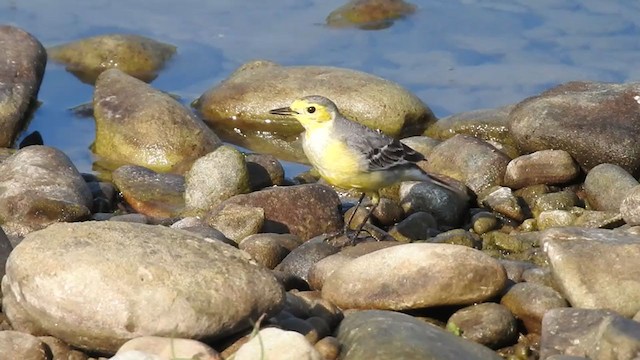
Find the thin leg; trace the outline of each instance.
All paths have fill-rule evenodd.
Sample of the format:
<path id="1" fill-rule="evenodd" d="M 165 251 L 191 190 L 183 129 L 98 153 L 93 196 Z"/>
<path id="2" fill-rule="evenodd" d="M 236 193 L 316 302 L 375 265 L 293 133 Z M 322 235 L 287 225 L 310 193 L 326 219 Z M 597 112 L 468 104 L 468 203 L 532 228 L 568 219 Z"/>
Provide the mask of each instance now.
<path id="1" fill-rule="evenodd" d="M 376 208 L 379 202 L 380 198 L 378 193 L 373 193 L 372 195 L 371 193 L 372 206 L 370 210 L 365 217 L 357 229 L 352 239 L 350 240 L 355 241 L 358 237 L 361 232 L 362 232 L 363 228 L 368 220 L 369 220 L 373 212 Z"/>
<path id="2" fill-rule="evenodd" d="M 365 193 L 363 192 L 360 197 L 356 205 L 354 210 L 349 218 L 349 220 L 345 223 L 344 230 L 344 234 L 347 235 L 350 228 L 350 225 L 355 215 L 365 196 Z"/>

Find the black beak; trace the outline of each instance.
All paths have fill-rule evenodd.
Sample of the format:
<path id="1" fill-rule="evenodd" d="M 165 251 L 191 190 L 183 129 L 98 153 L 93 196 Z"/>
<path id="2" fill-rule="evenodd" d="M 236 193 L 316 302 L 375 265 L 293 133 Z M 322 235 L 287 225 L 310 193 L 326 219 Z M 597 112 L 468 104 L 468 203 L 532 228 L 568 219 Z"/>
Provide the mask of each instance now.
<path id="1" fill-rule="evenodd" d="M 286 116 L 290 116 L 300 114 L 289 107 L 282 107 L 284 108 L 280 108 L 274 109 L 269 111 L 270 114 L 281 115 Z"/>

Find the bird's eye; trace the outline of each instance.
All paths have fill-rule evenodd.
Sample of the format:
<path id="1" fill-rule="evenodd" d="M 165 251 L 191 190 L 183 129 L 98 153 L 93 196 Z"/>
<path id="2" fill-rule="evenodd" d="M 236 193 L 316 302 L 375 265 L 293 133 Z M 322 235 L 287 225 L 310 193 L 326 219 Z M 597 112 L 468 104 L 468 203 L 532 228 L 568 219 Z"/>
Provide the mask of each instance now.
<path id="1" fill-rule="evenodd" d="M 307 107 L 307 109 L 306 109 L 308 113 L 314 113 L 316 110 L 317 109 L 313 106 L 309 106 L 311 107 Z"/>

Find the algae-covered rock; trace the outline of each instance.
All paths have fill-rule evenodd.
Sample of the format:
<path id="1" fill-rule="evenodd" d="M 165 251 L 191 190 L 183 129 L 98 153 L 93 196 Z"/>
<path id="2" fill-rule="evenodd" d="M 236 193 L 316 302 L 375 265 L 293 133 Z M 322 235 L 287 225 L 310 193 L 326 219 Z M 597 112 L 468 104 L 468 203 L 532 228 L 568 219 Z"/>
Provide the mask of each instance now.
<path id="1" fill-rule="evenodd" d="M 132 76 L 149 83 L 157 77 L 157 73 L 176 52 L 176 46 L 159 42 L 149 38 L 137 35 L 119 34 L 111 34 L 92 37 L 56 46 L 48 49 L 47 52 L 52 60 L 65 64 L 67 70 L 75 75 L 83 82 L 93 84 L 102 71 L 112 68 L 116 68 Z"/>
<path id="2" fill-rule="evenodd" d="M 327 26 L 335 28 L 356 27 L 365 30 L 375 30 L 384 29 L 392 26 L 395 20 L 403 18 L 415 12 L 416 6 L 401 0 L 351 0 L 351 1 L 330 13 L 326 19 Z"/>

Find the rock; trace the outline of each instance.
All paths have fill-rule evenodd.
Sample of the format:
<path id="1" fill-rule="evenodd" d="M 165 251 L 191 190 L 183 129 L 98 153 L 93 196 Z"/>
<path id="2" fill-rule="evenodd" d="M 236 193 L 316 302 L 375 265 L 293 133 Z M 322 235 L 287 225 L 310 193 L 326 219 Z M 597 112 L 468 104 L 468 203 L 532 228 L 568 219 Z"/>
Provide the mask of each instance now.
<path id="1" fill-rule="evenodd" d="M 603 320 L 598 329 L 596 336 L 596 341 L 591 346 L 587 355 L 592 359 L 623 359 L 628 360 L 637 359 L 640 352 L 640 323 L 619 316 L 611 316 Z"/>
<path id="2" fill-rule="evenodd" d="M 212 240 L 219 241 L 237 248 L 238 244 L 232 240 L 227 238 L 222 232 L 206 225 L 199 226 L 195 226 L 175 227 L 201 236 Z M 170 227 L 174 228 L 173 226 Z"/>
<path id="3" fill-rule="evenodd" d="M 346 4 L 331 12 L 326 19 L 326 24 L 330 27 L 336 28 L 355 27 L 365 30 L 375 30 L 384 29 L 392 26 L 395 20 L 403 18 L 415 12 L 416 6 L 401 0 L 351 0 Z"/>
<path id="4" fill-rule="evenodd" d="M 503 180 L 507 165 L 511 161 L 509 157 L 489 144 L 479 139 L 464 135 L 456 135 L 438 145 L 433 149 L 426 167 L 427 171 L 448 176 L 462 182 L 476 194 L 479 194 L 491 187 L 502 185 Z"/>
<path id="5" fill-rule="evenodd" d="M 60 340 L 54 337 L 50 336 L 41 336 L 37 338 L 47 345 L 51 353 L 53 360 L 61 359 L 62 360 L 87 360 L 88 356 L 80 351 L 74 350 L 67 344 Z"/>
<path id="6" fill-rule="evenodd" d="M 622 202 L 631 189 L 639 185 L 633 176 L 620 166 L 611 164 L 600 164 L 591 169 L 587 175 L 584 184 L 584 188 L 590 205 L 596 210 L 611 211 L 619 211 Z"/>
<path id="7" fill-rule="evenodd" d="M 386 198 L 381 198 L 377 206 L 373 211 L 372 215 L 375 219 L 379 223 L 386 226 L 395 224 L 400 221 L 404 218 L 404 211 L 400 205 L 394 201 L 390 199 Z M 345 219 L 346 222 L 349 219 Z"/>
<path id="8" fill-rule="evenodd" d="M 111 68 L 116 68 L 125 73 L 146 82 L 150 82 L 156 78 L 159 71 L 163 68 L 165 63 L 175 54 L 176 50 L 175 46 L 159 42 L 149 38 L 137 35 L 121 34 L 111 34 L 92 37 L 56 46 L 46 50 L 53 61 L 65 64 L 67 70 L 75 75 L 82 81 L 89 84 L 93 84 L 100 73 Z"/>
<path id="9" fill-rule="evenodd" d="M 41 43 L 30 34 L 18 28 L 7 25 L 0 25 L 0 41 L 3 50 L 2 59 L 0 63 L 0 147 L 11 147 L 20 131 L 28 120 L 29 109 L 35 106 L 38 93 L 45 69 L 47 58 L 47 54 Z"/>
<path id="10" fill-rule="evenodd" d="M 339 251 L 337 248 L 325 242 L 317 241 L 308 241 L 291 251 L 280 263 L 275 269 L 276 270 L 290 275 L 305 282 L 308 282 L 308 274 L 311 267 L 322 259 Z"/>
<path id="11" fill-rule="evenodd" d="M 625 323 L 633 321 L 622 318 L 613 311 L 605 310 L 596 310 L 572 308 L 553 309 L 546 313 L 543 319 L 540 346 L 540 359 L 546 359 L 556 355 L 584 356 L 593 359 L 631 359 L 635 357 L 619 357 L 613 356 L 591 357 L 597 354 L 597 349 L 600 344 L 605 345 L 608 341 L 604 335 L 608 327 L 615 331 L 616 325 L 611 326 L 612 321 L 617 322 L 621 320 Z M 638 328 L 637 324 L 628 328 Z M 602 350 L 610 350 L 608 346 Z M 636 329 L 635 336 L 640 332 Z"/>
<path id="12" fill-rule="evenodd" d="M 395 238 L 399 242 L 407 243 L 419 240 L 426 240 L 429 236 L 429 230 L 437 229 L 437 223 L 434 217 L 430 213 L 424 212 L 415 212 L 406 218 L 389 230 L 389 234 Z"/>
<path id="13" fill-rule="evenodd" d="M 514 195 L 509 187 L 492 187 L 483 193 L 479 199 L 479 203 L 498 213 L 520 222 L 526 218 L 525 212 L 521 206 L 519 200 Z"/>
<path id="14" fill-rule="evenodd" d="M 464 308 L 455 312 L 447 321 L 447 329 L 455 334 L 464 338 L 481 344 L 494 349 L 515 343 L 518 335 L 516 319 L 507 308 L 501 305 L 493 303 L 483 303 Z"/>
<path id="15" fill-rule="evenodd" d="M 220 133 L 232 137 L 225 140 L 232 140 L 242 146 L 252 148 L 261 153 L 277 153 L 279 159 L 305 161 L 300 142 L 296 137 L 303 129 L 293 118 L 270 115 L 269 110 L 290 105 L 294 99 L 309 95 L 321 95 L 334 101 L 345 116 L 372 128 L 377 128 L 394 137 L 404 137 L 421 133 L 435 118 L 430 109 L 417 97 L 393 82 L 365 73 L 349 69 L 320 66 L 280 66 L 270 61 L 258 60 L 244 64 L 222 83 L 206 92 L 195 102 L 194 106 L 207 122 Z M 234 128 L 240 130 L 242 135 L 230 130 Z M 358 97 L 351 96 L 358 91 Z"/>
<path id="16" fill-rule="evenodd" d="M 580 174 L 580 169 L 569 153 L 563 150 L 544 150 L 514 158 L 507 166 L 504 181 L 504 185 L 516 189 L 538 184 L 546 184 L 551 185 L 568 183 L 576 178 Z"/>
<path id="17" fill-rule="evenodd" d="M 13 249 L 13 247 L 9 239 L 3 229 L 0 226 L 0 280 L 4 276 L 5 272 L 5 265 L 8 258 L 10 254 Z M 0 296 L 1 299 L 1 293 Z"/>
<path id="18" fill-rule="evenodd" d="M 191 168 L 187 173 L 185 177 L 186 184 L 185 201 L 188 208 L 196 213 L 205 211 L 218 205 L 225 200 L 236 195 L 250 192 L 249 175 L 244 157 L 237 149 L 227 145 L 223 145 L 212 152 L 196 160 Z"/>
<path id="19" fill-rule="evenodd" d="M 303 359 L 308 360 L 321 360 L 322 358 L 316 349 L 306 340 L 304 336 L 296 332 L 283 330 L 275 328 L 264 328 L 257 333 L 250 341 L 240 347 L 237 352 L 233 355 L 234 360 L 252 360 L 264 358 L 264 359 L 293 360 Z"/>
<path id="20" fill-rule="evenodd" d="M 118 215 L 110 217 L 108 220 L 109 221 L 128 222 L 133 223 L 146 224 L 150 224 L 149 219 L 146 215 L 135 213 L 130 213 L 128 214 Z"/>
<path id="21" fill-rule="evenodd" d="M 473 231 L 477 234 L 481 235 L 489 231 L 495 230 L 498 227 L 499 223 L 496 215 L 490 212 L 483 211 L 472 215 L 471 222 L 473 226 Z"/>
<path id="22" fill-rule="evenodd" d="M 633 226 L 640 225 L 640 184 L 628 190 L 620 206 L 620 212 L 622 217 L 626 223 Z"/>
<path id="23" fill-rule="evenodd" d="M 215 338 L 225 336 L 250 326 L 261 313 L 276 313 L 284 302 L 284 291 L 269 271 L 251 262 L 246 254 L 230 246 L 179 230 L 158 226 L 118 222 L 84 222 L 67 224 L 54 224 L 43 230 L 29 234 L 12 252 L 7 263 L 7 273 L 2 282 L 3 310 L 16 330 L 37 333 L 47 333 L 81 349 L 104 352 L 114 352 L 125 342 L 136 337 L 169 333 L 178 338 Z"/>
<path id="24" fill-rule="evenodd" d="M 427 159 L 433 148 L 441 142 L 440 140 L 437 140 L 427 136 L 413 136 L 407 137 L 399 140 L 404 144 L 423 155 Z"/>
<path id="25" fill-rule="evenodd" d="M 503 145 L 506 149 L 506 155 L 519 155 L 515 141 L 509 133 L 508 126 L 508 118 L 509 112 L 513 109 L 514 105 L 509 105 L 493 109 L 481 109 L 454 114 L 441 119 L 429 126 L 424 134 L 430 137 L 441 140 L 446 140 L 458 134 L 466 135 L 481 139 L 490 143 L 495 143 Z"/>
<path id="26" fill-rule="evenodd" d="M 577 214 L 577 217 L 572 225 L 577 227 L 594 228 L 607 228 L 609 229 L 616 228 L 624 224 L 621 214 L 617 211 L 597 211 L 585 210 L 578 207 L 573 209 L 573 213 Z"/>
<path id="27" fill-rule="evenodd" d="M 299 239 L 295 238 L 293 240 L 291 234 L 255 234 L 247 237 L 242 240 L 239 245 L 240 249 L 245 251 L 251 255 L 257 262 L 270 269 L 274 269 L 293 249 L 299 245 Z M 292 246 L 294 241 L 298 244 Z"/>
<path id="28" fill-rule="evenodd" d="M 530 283 L 534 283 L 544 285 L 552 288 L 556 290 L 560 290 L 559 289 L 554 279 L 550 269 L 548 268 L 533 267 L 533 268 L 525 270 L 522 274 L 522 278 L 524 282 Z"/>
<path id="29" fill-rule="evenodd" d="M 157 356 L 161 359 L 187 359 L 210 360 L 221 360 L 222 358 L 215 350 L 203 343 L 195 340 L 171 337 L 143 336 L 129 340 L 118 349 L 116 356 L 131 351 L 138 351 Z"/>
<path id="30" fill-rule="evenodd" d="M 185 179 L 182 175 L 174 174 L 162 174 L 140 166 L 132 165 L 124 165 L 115 170 L 112 174 L 112 180 L 118 188 L 126 202 L 136 211 L 140 213 L 154 218 L 163 219 L 177 217 L 184 208 Z"/>
<path id="31" fill-rule="evenodd" d="M 540 333 L 542 325 L 542 319 L 545 313 L 551 309 L 556 308 L 563 308 L 568 306 L 567 302 L 558 292 L 551 288 L 543 285 L 532 283 L 517 283 L 508 290 L 501 300 L 501 304 L 505 306 L 509 309 L 511 313 L 523 322 L 526 328 L 529 333 Z"/>
<path id="32" fill-rule="evenodd" d="M 526 152 L 550 149 L 565 150 L 584 168 L 588 170 L 599 164 L 608 163 L 619 165 L 632 174 L 637 176 L 640 169 L 640 148 L 634 135 L 640 131 L 640 114 L 637 101 L 634 97 L 640 93 L 640 83 L 616 84 L 589 82 L 570 82 L 555 87 L 539 95 L 527 99 L 518 104 L 509 115 L 509 128 L 519 147 Z"/>
<path id="33" fill-rule="evenodd" d="M 46 360 L 50 359 L 49 355 L 49 350 L 46 344 L 45 344 L 36 337 L 29 334 L 16 331 L 4 330 L 6 331 L 0 331 L 0 359 L 5 360 L 15 359 L 26 360 Z"/>
<path id="34" fill-rule="evenodd" d="M 481 238 L 477 234 L 461 229 L 454 229 L 439 234 L 432 238 L 428 240 L 431 243 L 447 244 L 456 245 L 460 245 L 469 247 L 474 248 L 481 248 L 482 242 Z"/>
<path id="35" fill-rule="evenodd" d="M 257 234 L 263 226 L 265 217 L 263 208 L 247 206 L 230 204 L 212 216 L 206 219 L 208 225 L 222 232 L 224 236 L 232 240 L 238 244 L 245 238 L 251 235 Z"/>
<path id="36" fill-rule="evenodd" d="M 572 226 L 578 217 L 569 211 L 565 210 L 547 210 L 539 213 L 539 214 L 536 218 L 537 229 L 541 231 L 552 228 Z"/>
<path id="37" fill-rule="evenodd" d="M 95 181 L 88 181 L 87 184 L 91 192 L 93 198 L 92 213 L 97 213 L 104 212 L 109 213 L 113 211 L 114 209 L 116 198 L 116 189 L 114 185 L 109 182 Z"/>
<path id="38" fill-rule="evenodd" d="M 405 310 L 446 305 L 462 305 L 487 300 L 503 289 L 507 279 L 505 271 L 498 261 L 476 250 L 462 246 L 443 244 L 414 243 L 395 246 L 361 256 L 339 268 L 327 278 L 322 289 L 323 297 L 342 308 Z"/>
<path id="39" fill-rule="evenodd" d="M 246 164 L 248 171 L 251 191 L 255 191 L 275 185 L 284 185 L 284 170 L 281 163 L 272 155 L 264 154 L 247 154 L 245 157 Z"/>
<path id="40" fill-rule="evenodd" d="M 32 231 L 43 228 L 55 222 L 76 221 L 88 218 L 92 204 L 92 196 L 88 186 L 69 158 L 59 150 L 44 146 L 30 146 L 20 150 L 0 164 L 0 214 L 3 229 L 10 235 L 22 236 Z"/>
<path id="41" fill-rule="evenodd" d="M 215 213 L 231 204 L 235 204 L 263 208 L 265 215 L 265 221 L 262 232 L 271 233 L 292 233 L 303 240 L 307 240 L 317 235 L 336 232 L 342 230 L 343 224 L 339 209 L 340 201 L 336 193 L 329 187 L 317 184 L 307 184 L 294 186 L 276 187 L 241 195 L 236 195 L 221 204 L 211 212 Z"/>
<path id="42" fill-rule="evenodd" d="M 542 233 L 542 246 L 548 257 L 551 270 L 559 286 L 564 297 L 575 307 L 590 309 L 597 309 L 604 308 L 614 310 L 625 316 L 630 317 L 636 314 L 640 309 L 640 270 L 636 265 L 636 260 L 640 255 L 640 237 L 610 230 L 574 228 L 558 228 L 548 230 Z"/>
<path id="43" fill-rule="evenodd" d="M 355 312 L 346 317 L 341 323 L 337 331 L 337 337 L 342 345 L 341 360 L 372 359 L 458 360 L 460 359 L 473 360 L 502 359 L 497 354 L 483 346 L 461 338 L 437 327 L 402 313 L 387 311 L 370 310 Z"/>
<path id="44" fill-rule="evenodd" d="M 552 193 L 540 194 L 535 201 L 532 210 L 533 214 L 537 217 L 541 212 L 549 210 L 570 210 L 579 204 L 579 200 L 577 196 L 573 191 L 567 190 Z"/>
<path id="45" fill-rule="evenodd" d="M 504 259 L 499 260 L 503 266 L 507 274 L 507 278 L 515 283 L 524 282 L 523 275 L 528 269 L 538 268 L 533 264 L 526 261 L 520 261 Z"/>
<path id="46" fill-rule="evenodd" d="M 113 169 L 125 164 L 139 165 L 158 172 L 184 173 L 190 167 L 194 160 L 212 151 L 221 144 L 217 136 L 199 119 L 170 96 L 155 89 L 143 82 L 116 69 L 111 69 L 103 72 L 97 79 L 93 98 L 94 112 L 96 123 L 96 138 L 92 149 L 100 158 L 104 168 Z"/>
<path id="47" fill-rule="evenodd" d="M 466 198 L 463 198 L 455 192 L 430 182 L 420 182 L 410 181 L 401 183 L 399 193 L 401 200 L 401 205 L 405 212 L 409 214 L 416 212 L 426 212 L 432 214 L 436 220 L 438 224 L 452 226 L 456 226 L 460 224 L 468 209 L 468 202 Z"/>
<path id="48" fill-rule="evenodd" d="M 319 341 L 314 345 L 315 349 L 321 354 L 322 359 L 329 360 L 336 360 L 340 353 L 340 343 L 336 338 L 331 336 L 327 336 Z"/>

